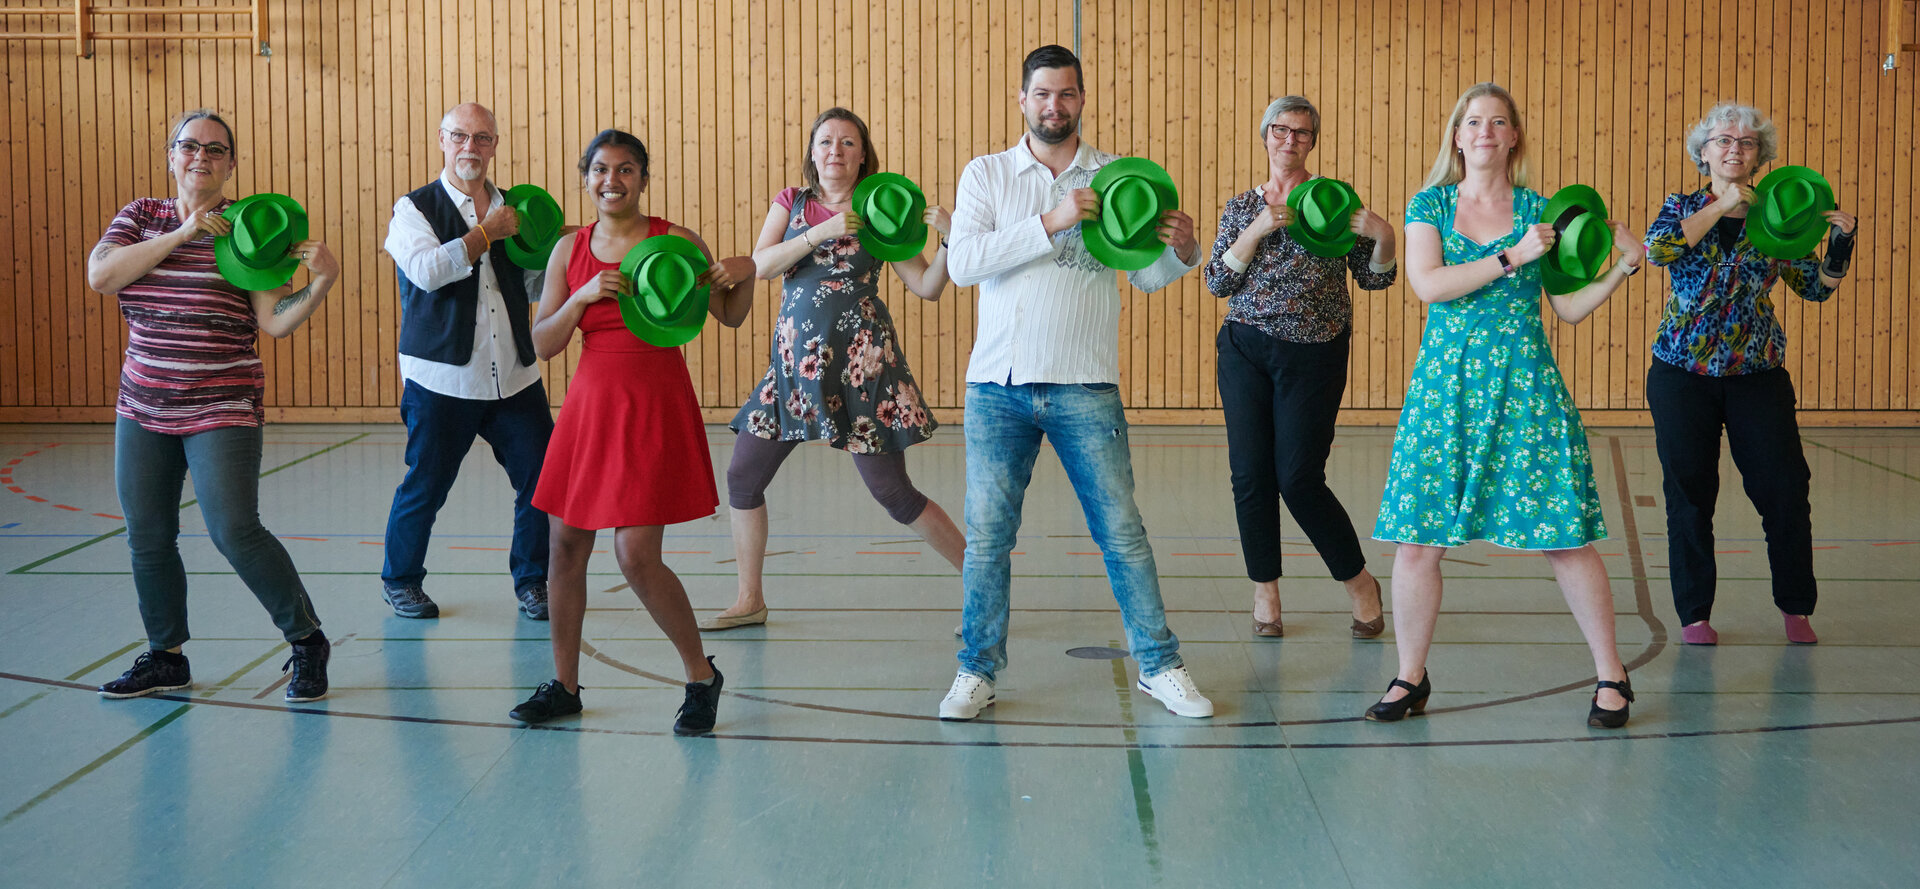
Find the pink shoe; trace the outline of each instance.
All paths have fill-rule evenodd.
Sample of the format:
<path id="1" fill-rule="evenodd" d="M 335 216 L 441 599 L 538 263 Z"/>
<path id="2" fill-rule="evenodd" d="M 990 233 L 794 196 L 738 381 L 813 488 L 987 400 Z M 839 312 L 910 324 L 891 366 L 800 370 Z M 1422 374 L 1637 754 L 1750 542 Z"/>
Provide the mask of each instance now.
<path id="1" fill-rule="evenodd" d="M 1785 626 L 1786 635 L 1789 642 L 1800 644 L 1814 644 L 1818 642 L 1817 636 L 1810 626 L 1809 615 L 1793 615 L 1782 612 Z"/>
<path id="2" fill-rule="evenodd" d="M 1718 640 L 1717 633 L 1705 619 L 1696 623 L 1687 625 L 1682 628 L 1682 643 L 1690 645 L 1716 645 Z"/>

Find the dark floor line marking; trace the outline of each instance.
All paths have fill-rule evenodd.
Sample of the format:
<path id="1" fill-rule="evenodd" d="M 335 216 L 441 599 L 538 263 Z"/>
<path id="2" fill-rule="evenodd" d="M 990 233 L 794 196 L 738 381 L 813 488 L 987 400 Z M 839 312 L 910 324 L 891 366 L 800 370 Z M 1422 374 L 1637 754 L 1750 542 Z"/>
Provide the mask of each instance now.
<path id="1" fill-rule="evenodd" d="M 127 528 L 123 526 L 116 529 L 39 560 L 9 571 L 9 575 L 25 574 L 40 566 L 51 562 L 126 532 Z M 354 437 L 261 472 L 258 477 L 263 478 L 281 470 L 313 458 L 366 437 L 370 433 L 362 433 Z M 197 498 L 182 503 L 179 508 L 184 509 L 197 503 Z M 124 572 L 58 572 L 62 573 L 111 573 L 118 574 Z M 222 573 L 220 572 L 195 572 L 199 573 Z"/>
<path id="2" fill-rule="evenodd" d="M 1803 437 L 1803 441 L 1816 447 L 1839 455 L 1863 464 L 1877 468 L 1912 481 L 1920 481 L 1920 477 L 1912 474 L 1862 458 L 1853 454 L 1808 438 Z"/>
<path id="3" fill-rule="evenodd" d="M 1920 724 L 1920 715 L 1865 720 L 1674 732 L 1634 733 L 1630 731 L 1601 733 L 1577 737 L 1435 741 L 1291 743 L 1287 741 L 1248 743 L 1134 743 L 1138 749 L 1198 749 L 1239 750 L 1470 747 L 1584 742 L 1662 740 L 1915 724 Z M 197 707 L 213 707 L 414 724 L 641 737 L 673 737 L 672 732 L 552 724 L 527 725 L 514 723 L 396 715 L 224 700 L 199 700 L 172 694 L 156 694 L 148 698 L 184 703 Z M 1087 749 L 1124 749 L 1125 742 L 1005 741 L 926 740 L 734 734 L 718 733 L 702 737 L 718 740 L 932 747 Z M 0 678 L 90 692 L 92 687 L 66 681 L 0 672 Z M 1280 723 L 1282 727 L 1307 723 Z"/>
<path id="4" fill-rule="evenodd" d="M 16 808 L 0 819 L 0 827 L 4 827 L 11 822 L 51 798 L 160 730 L 193 708 L 193 704 L 183 704 L 106 753 L 72 773 L 30 800 Z"/>
<path id="5" fill-rule="evenodd" d="M 81 677 L 103 666 L 120 658 L 137 647 L 146 644 L 146 640 L 137 640 L 84 667 L 64 678 L 68 680 L 77 680 Z"/>

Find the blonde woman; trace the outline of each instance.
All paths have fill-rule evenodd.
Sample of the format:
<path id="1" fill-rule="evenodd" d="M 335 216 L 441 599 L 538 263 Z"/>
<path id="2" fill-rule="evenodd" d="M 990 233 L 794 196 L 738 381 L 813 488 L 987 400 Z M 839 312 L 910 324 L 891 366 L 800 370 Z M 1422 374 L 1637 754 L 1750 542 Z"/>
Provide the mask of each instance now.
<path id="1" fill-rule="evenodd" d="M 1410 201 L 1406 216 L 1406 272 L 1414 293 L 1431 309 L 1394 442 L 1392 461 L 1374 536 L 1398 544 L 1392 578 L 1393 616 L 1399 672 L 1383 699 L 1365 713 L 1370 721 L 1394 721 L 1423 711 L 1432 689 L 1425 666 L 1441 602 L 1440 560 L 1447 548 L 1478 539 L 1545 555 L 1590 647 L 1599 681 L 1588 717 L 1590 726 L 1623 727 L 1633 695 L 1615 646 L 1611 595 L 1602 560 L 1589 544 L 1606 536 L 1584 428 L 1552 358 L 1539 312 L 1542 284 L 1537 262 L 1555 244 L 1555 229 L 1539 219 L 1547 199 L 1526 186 L 1526 138 L 1518 108 L 1506 89 L 1482 82 L 1463 93 L 1444 128 L 1443 146 L 1424 187 Z M 1645 250 L 1624 225 L 1609 221 L 1623 260 L 1584 289 L 1548 298 L 1555 313 L 1570 324 L 1588 317 L 1644 260 Z"/>

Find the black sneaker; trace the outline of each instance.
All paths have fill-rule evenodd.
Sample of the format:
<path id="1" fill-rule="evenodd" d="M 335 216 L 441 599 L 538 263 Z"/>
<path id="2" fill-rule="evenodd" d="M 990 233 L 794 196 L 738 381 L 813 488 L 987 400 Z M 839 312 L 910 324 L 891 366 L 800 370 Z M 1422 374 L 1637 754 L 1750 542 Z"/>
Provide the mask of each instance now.
<path id="1" fill-rule="evenodd" d="M 548 598 L 548 587 L 546 581 L 537 581 L 520 588 L 516 592 L 520 611 L 529 618 L 538 621 L 545 621 L 549 619 Z"/>
<path id="2" fill-rule="evenodd" d="M 163 651 L 150 650 L 139 655 L 133 666 L 118 678 L 100 686 L 98 692 L 103 698 L 120 699 L 137 697 L 162 692 L 189 688 L 191 684 L 189 663 L 184 655 Z"/>
<path id="3" fill-rule="evenodd" d="M 291 677 L 285 690 L 284 701 L 291 703 L 307 702 L 325 698 L 329 689 L 327 670 L 331 645 L 322 633 L 317 630 L 312 634 L 293 644 L 291 658 L 282 666 L 283 673 L 291 669 Z"/>
<path id="4" fill-rule="evenodd" d="M 397 616 L 405 618 L 422 619 L 430 619 L 439 617 L 439 608 L 425 593 L 421 586 L 417 584 L 411 584 L 396 588 L 383 588 L 384 601 L 391 606 Z"/>
<path id="5" fill-rule="evenodd" d="M 712 681 L 706 684 L 689 683 L 685 686 L 686 694 L 683 706 L 679 709 L 673 731 L 678 735 L 696 735 L 710 733 L 715 725 L 717 714 L 717 705 L 724 683 L 724 678 L 710 655 L 707 660 L 714 673 Z"/>
<path id="6" fill-rule="evenodd" d="M 510 718 L 524 723 L 535 724 L 563 716 L 580 713 L 582 709 L 581 699 L 577 692 L 568 692 L 561 681 L 557 680 L 542 683 L 528 700 L 515 707 L 509 714 Z"/>

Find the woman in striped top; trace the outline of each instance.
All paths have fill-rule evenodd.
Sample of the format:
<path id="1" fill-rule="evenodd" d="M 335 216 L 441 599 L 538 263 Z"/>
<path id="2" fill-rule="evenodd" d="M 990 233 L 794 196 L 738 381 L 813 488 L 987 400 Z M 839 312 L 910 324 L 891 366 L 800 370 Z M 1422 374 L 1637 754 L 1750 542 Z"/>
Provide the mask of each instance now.
<path id="1" fill-rule="evenodd" d="M 88 286 L 116 296 L 130 332 L 116 410 L 115 477 L 131 549 L 134 581 L 150 647 L 125 674 L 99 688 L 103 697 L 124 698 L 184 688 L 192 683 L 181 645 L 187 640 L 186 575 L 177 544 L 183 479 L 191 470 L 201 513 L 214 544 L 272 616 L 293 650 L 286 701 L 310 701 L 326 695 L 328 647 L 310 600 L 285 548 L 261 524 L 257 510 L 262 441 L 263 372 L 254 345 L 258 331 L 285 338 L 310 316 L 339 277 L 339 263 L 323 242 L 308 239 L 292 249 L 312 275 L 307 285 L 260 292 L 242 291 L 220 276 L 213 241 L 233 228 L 221 213 L 231 202 L 222 192 L 236 169 L 237 145 L 231 128 L 214 112 L 202 108 L 182 115 L 171 128 L 166 156 L 177 197 L 134 199 L 111 221 L 87 263 Z"/>

